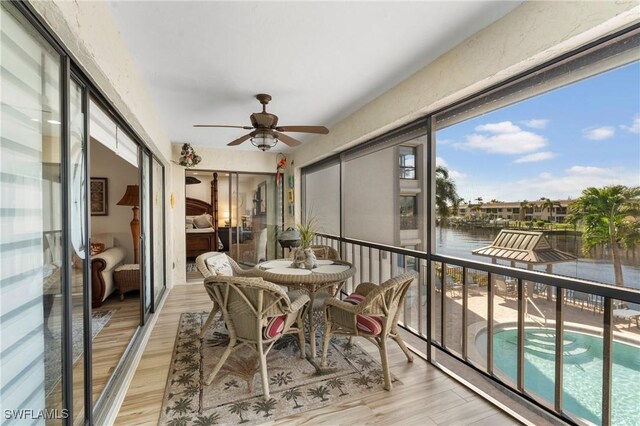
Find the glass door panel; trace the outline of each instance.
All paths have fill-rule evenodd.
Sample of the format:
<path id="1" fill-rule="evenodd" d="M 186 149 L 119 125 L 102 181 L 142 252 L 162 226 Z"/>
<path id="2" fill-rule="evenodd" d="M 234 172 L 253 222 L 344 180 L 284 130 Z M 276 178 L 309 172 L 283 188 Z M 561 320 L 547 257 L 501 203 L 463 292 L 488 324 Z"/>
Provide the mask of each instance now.
<path id="1" fill-rule="evenodd" d="M 243 174 L 233 173 L 231 181 L 230 202 L 231 226 L 233 230 L 233 242 L 229 254 L 239 263 L 246 265 L 254 265 L 265 260 L 277 258 L 279 254 L 277 246 L 277 229 L 281 222 L 281 212 L 282 200 L 277 195 L 275 175 Z"/>
<path id="2" fill-rule="evenodd" d="M 140 248 L 142 253 L 141 272 L 142 277 L 143 313 L 143 325 L 147 316 L 150 312 L 153 295 L 151 290 L 152 286 L 152 279 L 151 254 L 152 248 L 151 235 L 153 231 L 151 224 L 151 172 L 150 157 L 148 153 L 141 151 L 141 188 L 140 192 L 141 202 L 141 215 L 142 219 Z"/>
<path id="3" fill-rule="evenodd" d="M 153 231 L 152 235 L 153 243 L 153 275 L 154 301 L 154 311 L 164 290 L 165 284 L 164 266 L 165 264 L 164 238 L 164 184 L 163 186 L 164 177 L 162 164 L 153 157 L 152 164 L 152 173 L 153 213 Z"/>
<path id="4" fill-rule="evenodd" d="M 72 263 L 71 272 L 72 314 L 73 348 L 73 408 L 74 422 L 80 424 L 84 423 L 85 411 L 85 353 L 89 352 L 86 346 L 90 345 L 86 327 L 90 322 L 89 298 L 85 294 L 88 284 L 86 280 L 88 276 L 87 235 L 88 224 L 87 219 L 87 199 L 85 117 L 83 110 L 84 89 L 74 81 L 70 80 L 70 143 L 69 147 L 70 193 L 69 201 Z"/>
<path id="5" fill-rule="evenodd" d="M 63 405 L 65 322 L 63 303 L 65 267 L 68 263 L 63 245 L 61 139 L 60 57 L 9 3 L 0 2 L 0 27 L 2 42 L 0 53 L 0 169 L 0 308 L 0 383 L 2 409 L 63 410 Z M 51 420 L 49 424 L 61 424 L 60 420 Z"/>

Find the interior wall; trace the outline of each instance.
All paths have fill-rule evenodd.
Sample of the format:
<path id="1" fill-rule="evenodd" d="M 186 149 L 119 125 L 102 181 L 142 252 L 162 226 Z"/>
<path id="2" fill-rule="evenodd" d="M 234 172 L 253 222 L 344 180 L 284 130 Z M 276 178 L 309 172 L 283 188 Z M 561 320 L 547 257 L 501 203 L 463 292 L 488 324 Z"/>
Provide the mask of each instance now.
<path id="1" fill-rule="evenodd" d="M 277 160 L 276 159 L 277 154 L 272 152 L 264 152 L 260 151 L 256 148 L 252 150 L 248 150 L 233 148 L 228 148 L 222 149 L 218 148 L 194 147 L 194 151 L 203 159 L 197 166 L 197 169 L 206 170 L 213 170 L 243 172 L 254 173 L 275 173 Z M 177 160 L 180 156 L 181 144 L 172 144 L 173 158 Z"/>
<path id="2" fill-rule="evenodd" d="M 155 106 L 137 70 L 130 52 L 123 40 L 106 2 L 102 1 L 58 1 L 30 1 L 29 3 L 58 36 L 77 61 L 109 99 L 154 153 L 167 165 L 171 155 L 171 144 L 163 124 L 157 113 Z"/>
<path id="3" fill-rule="evenodd" d="M 125 193 L 127 185 L 138 184 L 138 169 L 119 157 L 112 151 L 94 139 L 91 139 L 90 152 L 90 176 L 108 178 L 108 216 L 91 216 L 91 235 L 102 233 L 114 233 L 116 240 L 116 244 L 125 248 L 127 252 L 126 263 L 134 263 L 133 250 L 133 244 L 130 223 L 133 217 L 132 208 L 128 206 L 120 206 L 116 204 Z"/>
<path id="4" fill-rule="evenodd" d="M 176 164 L 172 163 L 166 172 L 168 180 L 171 186 L 171 193 L 168 195 L 171 201 L 167 210 L 167 232 L 169 239 L 167 249 L 167 275 L 172 277 L 169 287 L 175 284 L 180 284 L 185 283 L 186 271 L 186 244 L 184 223 L 185 213 L 185 168 Z"/>

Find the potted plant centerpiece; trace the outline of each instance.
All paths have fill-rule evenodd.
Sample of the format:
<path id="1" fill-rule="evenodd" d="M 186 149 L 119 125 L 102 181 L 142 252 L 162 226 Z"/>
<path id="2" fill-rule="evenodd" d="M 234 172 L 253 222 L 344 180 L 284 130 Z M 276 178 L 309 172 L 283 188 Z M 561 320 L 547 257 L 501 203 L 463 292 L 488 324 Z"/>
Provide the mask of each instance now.
<path id="1" fill-rule="evenodd" d="M 316 263 L 316 256 L 311 248 L 311 244 L 317 228 L 317 219 L 313 216 L 308 216 L 304 221 L 296 226 L 296 228 L 300 235 L 300 246 L 293 251 L 293 265 L 298 268 L 312 269 L 317 266 Z"/>

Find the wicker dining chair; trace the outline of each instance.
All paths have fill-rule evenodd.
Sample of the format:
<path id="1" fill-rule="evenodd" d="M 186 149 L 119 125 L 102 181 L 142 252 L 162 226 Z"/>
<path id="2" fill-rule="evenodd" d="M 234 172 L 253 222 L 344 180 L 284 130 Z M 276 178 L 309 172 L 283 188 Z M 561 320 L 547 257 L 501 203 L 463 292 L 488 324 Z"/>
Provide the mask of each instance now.
<path id="1" fill-rule="evenodd" d="M 207 252 L 196 257 L 196 266 L 205 279 L 222 274 L 229 276 L 252 277 L 256 276 L 251 269 L 249 270 L 242 269 L 233 259 L 224 253 L 218 252 Z M 211 298 L 213 305 L 210 313 L 200 333 L 200 339 L 204 336 L 219 309 L 213 298 Z"/>
<path id="2" fill-rule="evenodd" d="M 304 307 L 310 300 L 307 294 L 301 291 L 287 293 L 279 286 L 259 278 L 217 276 L 205 278 L 205 288 L 216 305 L 220 307 L 229 335 L 229 344 L 205 382 L 209 386 L 231 353 L 245 346 L 249 347 L 256 351 L 259 357 L 263 394 L 266 401 L 270 398 L 266 359 L 268 353 L 279 338 L 286 334 L 297 334 L 299 339 L 300 353 L 301 358 L 305 358 L 304 315 Z"/>
<path id="3" fill-rule="evenodd" d="M 326 366 L 328 346 L 332 335 L 338 335 L 354 337 L 361 336 L 372 342 L 379 348 L 386 390 L 391 390 L 392 386 L 388 363 L 387 346 L 387 340 L 390 336 L 400 347 L 409 362 L 413 362 L 413 357 L 398 332 L 397 327 L 398 320 L 407 290 L 418 274 L 412 271 L 390 279 L 379 285 L 367 282 L 360 284 L 352 294 L 343 300 L 335 298 L 328 298 L 325 302 L 324 308 L 325 318 L 325 330 L 323 343 L 322 366 Z"/>
<path id="4" fill-rule="evenodd" d="M 314 253 L 317 259 L 337 260 L 341 260 L 338 251 L 332 247 L 327 245 L 311 245 L 310 248 Z"/>

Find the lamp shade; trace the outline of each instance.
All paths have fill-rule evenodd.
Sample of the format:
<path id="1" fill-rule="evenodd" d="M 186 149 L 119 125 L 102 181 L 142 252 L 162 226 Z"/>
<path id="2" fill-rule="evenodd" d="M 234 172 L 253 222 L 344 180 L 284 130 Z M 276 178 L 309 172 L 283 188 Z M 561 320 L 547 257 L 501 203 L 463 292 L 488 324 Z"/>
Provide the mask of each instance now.
<path id="1" fill-rule="evenodd" d="M 263 151 L 267 151 L 277 144 L 278 140 L 271 132 L 260 131 L 256 131 L 254 135 L 252 136 L 250 141 L 254 146 Z"/>
<path id="2" fill-rule="evenodd" d="M 116 205 L 129 206 L 139 206 L 139 185 L 128 185 L 125 193 L 121 200 Z"/>

